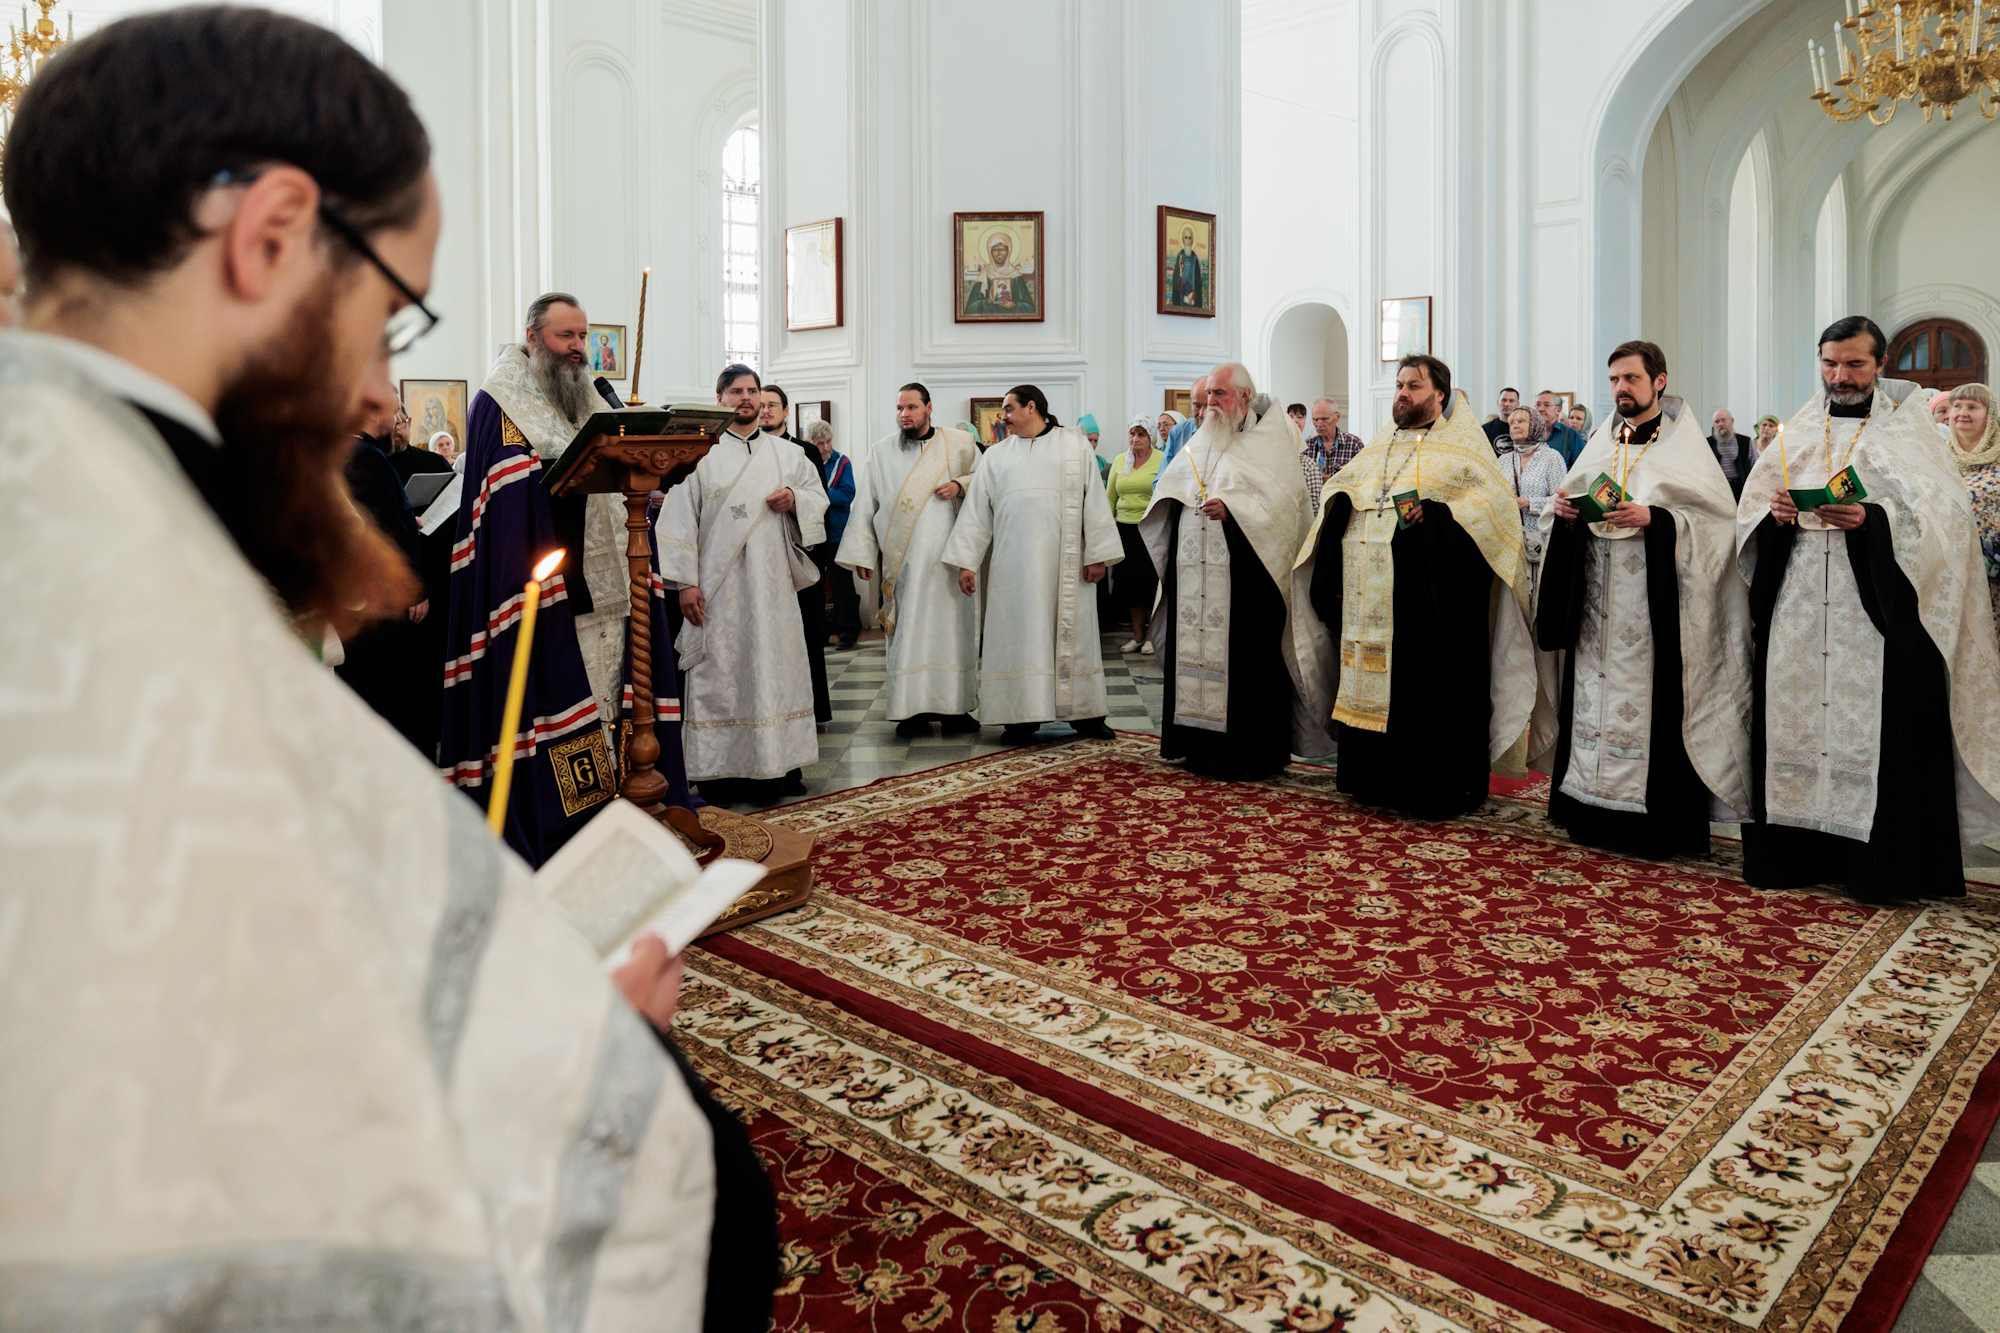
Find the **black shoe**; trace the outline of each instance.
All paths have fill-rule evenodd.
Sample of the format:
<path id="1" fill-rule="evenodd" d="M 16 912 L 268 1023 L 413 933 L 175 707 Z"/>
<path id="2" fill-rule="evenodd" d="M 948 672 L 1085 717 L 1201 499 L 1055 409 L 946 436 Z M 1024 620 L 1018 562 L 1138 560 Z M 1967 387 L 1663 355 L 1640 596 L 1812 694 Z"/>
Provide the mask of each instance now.
<path id="1" fill-rule="evenodd" d="M 858 641 L 858 637 L 843 636 L 838 641 L 838 647 L 843 650 L 850 650 L 856 647 Z"/>
<path id="2" fill-rule="evenodd" d="M 1071 723 L 1076 735 L 1080 739 L 1105 740 L 1115 739 L 1115 734 L 1102 717 Z"/>
<path id="3" fill-rule="evenodd" d="M 782 779 L 781 795 L 806 795 L 807 788 L 802 776 L 802 770 L 797 768 L 788 771 Z"/>
<path id="4" fill-rule="evenodd" d="M 1008 745 L 1025 745 L 1033 743 L 1039 727 L 1036 723 L 1019 723 L 1006 725 L 1002 730 L 1001 743 Z"/>
<path id="5" fill-rule="evenodd" d="M 977 733 L 980 729 L 980 724 L 968 714 L 945 716 L 941 721 L 941 731 L 943 735 L 949 735 Z"/>
<path id="6" fill-rule="evenodd" d="M 930 722 L 927 717 L 920 715 L 897 722 L 895 729 L 896 736 L 907 738 L 924 737 L 929 735 Z"/>

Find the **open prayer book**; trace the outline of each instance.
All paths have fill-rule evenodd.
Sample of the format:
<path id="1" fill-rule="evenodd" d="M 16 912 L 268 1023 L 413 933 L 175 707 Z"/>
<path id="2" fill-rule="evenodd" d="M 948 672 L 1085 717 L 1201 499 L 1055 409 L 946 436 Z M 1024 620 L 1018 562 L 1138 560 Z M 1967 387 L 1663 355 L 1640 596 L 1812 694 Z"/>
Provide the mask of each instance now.
<path id="1" fill-rule="evenodd" d="M 644 932 L 658 933 L 671 955 L 679 954 L 767 874 L 762 864 L 738 859 L 719 859 L 703 870 L 676 834 L 629 802 L 615 799 L 540 868 L 535 881 L 570 918 L 604 960 L 604 970 L 614 970 L 628 960 L 633 940 Z"/>

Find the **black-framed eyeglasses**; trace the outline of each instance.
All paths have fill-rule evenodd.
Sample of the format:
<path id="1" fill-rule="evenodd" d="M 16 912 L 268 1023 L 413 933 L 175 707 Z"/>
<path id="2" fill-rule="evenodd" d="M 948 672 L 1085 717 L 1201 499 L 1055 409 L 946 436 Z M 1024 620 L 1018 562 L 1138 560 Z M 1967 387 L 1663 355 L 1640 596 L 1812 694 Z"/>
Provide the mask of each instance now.
<path id="1" fill-rule="evenodd" d="M 425 302 L 380 256 L 357 227 L 322 197 L 317 206 L 318 217 L 347 245 L 376 268 L 407 302 L 388 318 L 384 330 L 383 347 L 386 354 L 395 355 L 408 350 L 430 333 L 441 320 L 441 316 L 429 308 Z M 226 170 L 216 174 L 210 183 L 211 187 L 246 185 L 255 181 L 263 173 Z"/>

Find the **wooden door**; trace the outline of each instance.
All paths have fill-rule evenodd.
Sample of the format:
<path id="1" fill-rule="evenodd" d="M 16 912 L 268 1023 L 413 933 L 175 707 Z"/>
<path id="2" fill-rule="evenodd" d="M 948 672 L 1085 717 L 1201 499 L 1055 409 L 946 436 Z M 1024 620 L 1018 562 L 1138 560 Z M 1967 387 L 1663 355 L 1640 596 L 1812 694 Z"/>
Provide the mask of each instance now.
<path id="1" fill-rule="evenodd" d="M 1939 318 L 1921 321 L 1902 330 L 1891 340 L 1887 373 L 1893 378 L 1911 380 L 1932 390 L 1948 390 L 1969 382 L 1986 382 L 1987 352 L 1982 340 L 1969 327 L 1959 321 Z"/>

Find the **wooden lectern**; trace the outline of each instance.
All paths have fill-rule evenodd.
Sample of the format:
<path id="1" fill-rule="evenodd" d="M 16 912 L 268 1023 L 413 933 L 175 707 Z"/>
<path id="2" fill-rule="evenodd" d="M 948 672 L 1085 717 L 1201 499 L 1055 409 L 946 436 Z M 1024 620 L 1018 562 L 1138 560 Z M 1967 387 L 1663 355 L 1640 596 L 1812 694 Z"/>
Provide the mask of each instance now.
<path id="1" fill-rule="evenodd" d="M 663 803 L 669 785 L 655 767 L 660 756 L 652 668 L 651 568 L 648 505 L 653 490 L 666 490 L 685 479 L 712 447 L 715 435 L 734 414 L 714 405 L 678 405 L 662 409 L 632 408 L 595 413 L 547 473 L 544 485 L 553 497 L 619 492 L 625 499 L 631 617 L 628 627 L 631 660 L 632 732 L 622 759 L 620 794 L 690 841 L 700 860 L 725 855 L 764 863 L 767 876 L 709 929 L 708 935 L 804 904 L 810 896 L 812 836 L 711 806 L 697 813 Z"/>

